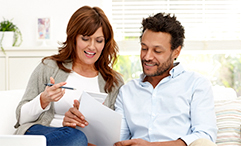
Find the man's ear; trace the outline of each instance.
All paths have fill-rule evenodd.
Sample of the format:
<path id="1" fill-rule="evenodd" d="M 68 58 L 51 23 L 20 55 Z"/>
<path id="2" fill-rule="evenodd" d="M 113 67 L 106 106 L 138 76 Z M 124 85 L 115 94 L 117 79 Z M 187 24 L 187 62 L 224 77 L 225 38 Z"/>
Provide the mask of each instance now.
<path id="1" fill-rule="evenodd" d="M 179 55 L 181 51 L 181 46 L 178 47 L 178 48 L 173 51 L 173 57 L 176 61 L 176 59 Z"/>

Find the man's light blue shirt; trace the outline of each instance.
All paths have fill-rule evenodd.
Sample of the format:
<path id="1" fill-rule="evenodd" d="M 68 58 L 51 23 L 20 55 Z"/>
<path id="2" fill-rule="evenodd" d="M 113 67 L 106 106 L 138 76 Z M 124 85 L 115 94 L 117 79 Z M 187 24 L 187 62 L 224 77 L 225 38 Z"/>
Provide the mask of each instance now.
<path id="1" fill-rule="evenodd" d="M 206 138 L 212 140 L 214 143 L 216 140 L 217 130 L 212 89 L 210 81 L 202 76 L 194 72 L 185 71 L 179 62 L 170 72 L 169 76 L 161 80 L 155 88 L 148 82 L 142 82 L 145 77 L 143 74 L 139 79 L 135 79 L 129 82 L 125 85 L 121 87 L 119 94 L 116 100 L 115 111 L 123 115 L 121 133 L 121 140 L 140 138 L 151 142 L 176 140 L 180 138 L 185 141 L 187 145 L 200 138 Z"/>

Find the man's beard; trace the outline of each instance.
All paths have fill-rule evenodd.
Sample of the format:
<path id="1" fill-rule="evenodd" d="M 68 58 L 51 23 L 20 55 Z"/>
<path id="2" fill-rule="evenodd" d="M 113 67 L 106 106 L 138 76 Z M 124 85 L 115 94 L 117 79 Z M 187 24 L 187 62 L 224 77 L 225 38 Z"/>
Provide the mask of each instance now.
<path id="1" fill-rule="evenodd" d="M 152 77 L 162 75 L 168 71 L 173 65 L 172 57 L 171 59 L 172 53 L 167 60 L 167 61 L 161 64 L 161 66 L 158 62 L 158 64 L 156 63 L 155 65 L 157 66 L 157 70 L 153 73 L 149 73 L 149 75 L 146 71 L 145 73 L 144 66 L 143 68 L 144 63 L 148 63 L 152 61 L 150 61 L 142 60 L 142 65 L 143 71 L 146 76 Z"/>

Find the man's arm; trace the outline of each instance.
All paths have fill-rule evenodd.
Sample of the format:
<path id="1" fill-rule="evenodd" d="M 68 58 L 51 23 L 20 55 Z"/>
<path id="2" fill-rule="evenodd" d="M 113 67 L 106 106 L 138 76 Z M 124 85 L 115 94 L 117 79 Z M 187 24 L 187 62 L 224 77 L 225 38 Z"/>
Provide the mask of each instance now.
<path id="1" fill-rule="evenodd" d="M 115 112 L 117 112 L 121 114 L 122 115 L 121 130 L 120 136 L 120 140 L 126 140 L 130 139 L 131 135 L 130 137 L 130 131 L 128 125 L 127 126 L 126 116 L 124 112 L 123 103 L 123 99 L 122 101 L 123 97 L 122 92 L 123 87 L 122 89 L 123 86 L 122 86 L 119 91 L 119 93 L 116 99 L 115 106 Z"/>
<path id="2" fill-rule="evenodd" d="M 130 139 L 132 140 L 127 140 L 118 142 L 113 145 L 116 146 L 133 146 L 131 145 L 136 146 L 187 146 L 185 142 L 184 141 L 180 139 L 172 141 L 160 142 L 149 142 L 142 139 Z"/>
<path id="3" fill-rule="evenodd" d="M 209 80 L 205 78 L 199 78 L 195 83 L 192 88 L 193 92 L 192 100 L 190 105 L 191 105 L 190 113 L 191 117 L 191 125 L 192 125 L 191 129 L 192 133 L 188 135 L 180 137 L 181 139 L 185 141 L 187 145 L 200 138 L 205 138 L 210 140 L 214 142 L 216 141 L 217 129 L 216 122 L 216 118 L 214 108 L 214 102 L 211 84 Z"/>

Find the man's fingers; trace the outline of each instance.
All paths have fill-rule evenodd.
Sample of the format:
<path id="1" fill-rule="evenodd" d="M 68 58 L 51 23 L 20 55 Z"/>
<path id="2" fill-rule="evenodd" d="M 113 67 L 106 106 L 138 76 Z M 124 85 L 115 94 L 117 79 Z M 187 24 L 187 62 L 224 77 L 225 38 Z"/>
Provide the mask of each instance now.
<path id="1" fill-rule="evenodd" d="M 114 146 L 126 146 L 122 144 L 122 141 L 115 143 Z"/>
<path id="2" fill-rule="evenodd" d="M 115 143 L 115 145 L 113 146 L 130 146 L 138 143 L 138 140 L 136 139 L 132 139 L 130 140 L 126 140 Z"/>
<path id="3" fill-rule="evenodd" d="M 124 140 L 126 141 L 122 141 L 121 144 L 124 146 L 125 146 L 129 145 L 134 144 L 132 140 Z"/>

